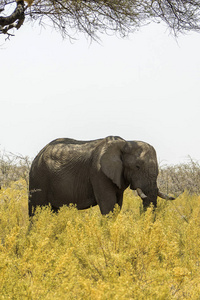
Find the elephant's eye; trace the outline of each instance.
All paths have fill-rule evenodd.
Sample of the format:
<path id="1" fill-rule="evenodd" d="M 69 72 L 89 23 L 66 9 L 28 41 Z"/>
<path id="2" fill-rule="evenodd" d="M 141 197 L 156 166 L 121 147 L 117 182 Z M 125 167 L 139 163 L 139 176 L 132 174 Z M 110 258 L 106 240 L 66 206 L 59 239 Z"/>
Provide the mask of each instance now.
<path id="1" fill-rule="evenodd" d="M 136 165 L 136 169 L 139 170 L 140 170 L 140 166 L 138 165 Z"/>

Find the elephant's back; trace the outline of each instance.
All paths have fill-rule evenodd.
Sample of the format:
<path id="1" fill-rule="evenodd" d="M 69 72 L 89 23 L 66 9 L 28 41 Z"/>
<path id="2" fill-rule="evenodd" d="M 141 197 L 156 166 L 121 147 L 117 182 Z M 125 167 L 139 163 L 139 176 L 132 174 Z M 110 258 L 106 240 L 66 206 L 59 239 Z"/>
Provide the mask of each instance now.
<path id="1" fill-rule="evenodd" d="M 122 139 L 119 137 L 108 136 L 110 137 L 93 140 L 85 141 L 81 140 L 77 140 L 69 138 L 59 138 L 52 141 L 45 146 L 38 154 L 33 161 L 32 166 L 37 167 L 54 165 L 55 168 L 59 168 L 59 165 L 70 163 L 75 163 L 75 161 L 78 163 L 89 160 L 93 155 L 96 149 L 101 149 L 105 143 L 109 143 L 110 141 Z"/>
<path id="2" fill-rule="evenodd" d="M 77 163 L 81 163 L 83 161 L 87 161 L 91 157 L 94 150 L 102 140 L 102 139 L 91 141 L 81 141 L 73 139 L 67 138 L 59 138 L 52 141 L 43 148 L 38 154 L 35 158 L 32 164 L 32 169 L 44 168 L 51 169 L 51 168 L 58 169 L 65 165 Z"/>
<path id="3" fill-rule="evenodd" d="M 60 150 L 58 149 L 69 148 L 70 145 L 80 144 L 80 142 L 74 139 L 66 138 L 59 138 L 52 141 L 42 148 L 35 158 L 34 161 L 38 160 L 41 157 L 46 153 L 54 151 L 55 152 Z"/>

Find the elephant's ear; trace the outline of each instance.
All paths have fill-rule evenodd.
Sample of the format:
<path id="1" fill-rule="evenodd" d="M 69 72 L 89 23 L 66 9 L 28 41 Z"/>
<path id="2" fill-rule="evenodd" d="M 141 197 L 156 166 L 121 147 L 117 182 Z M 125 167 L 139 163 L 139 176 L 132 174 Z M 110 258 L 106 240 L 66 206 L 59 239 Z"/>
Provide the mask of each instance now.
<path id="1" fill-rule="evenodd" d="M 116 141 L 111 141 L 106 144 L 101 151 L 100 158 L 100 168 L 106 176 L 112 180 L 120 189 L 121 187 L 121 181 L 123 168 L 123 164 L 121 158 L 121 150 L 125 143 L 124 139 L 119 141 L 115 140 Z"/>

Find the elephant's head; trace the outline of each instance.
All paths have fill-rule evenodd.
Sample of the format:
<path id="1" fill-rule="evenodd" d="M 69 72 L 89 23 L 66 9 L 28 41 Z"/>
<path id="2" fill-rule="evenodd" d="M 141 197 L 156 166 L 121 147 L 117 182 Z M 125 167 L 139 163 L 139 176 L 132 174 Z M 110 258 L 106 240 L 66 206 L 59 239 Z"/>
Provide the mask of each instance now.
<path id="1" fill-rule="evenodd" d="M 124 176 L 125 180 L 129 183 L 132 190 L 137 190 L 138 194 L 142 198 L 144 206 L 148 206 L 152 202 L 156 206 L 157 202 L 158 190 L 157 184 L 158 170 L 158 165 L 157 160 L 156 153 L 153 147 L 146 143 L 137 141 L 129 142 L 128 141 L 122 151 L 123 152 L 122 159 L 124 167 Z"/>
<path id="2" fill-rule="evenodd" d="M 102 171 L 121 189 L 125 189 L 126 187 L 130 185 L 130 188 L 137 191 L 139 196 L 142 198 L 144 207 L 148 207 L 152 202 L 156 207 L 157 203 L 157 196 L 170 200 L 174 200 L 175 198 L 170 197 L 164 194 L 159 191 L 157 186 L 158 168 L 157 158 L 155 150 L 152 146 L 144 142 L 136 141 L 125 141 L 121 139 L 111 141 L 105 146 L 101 156 L 100 163 Z"/>

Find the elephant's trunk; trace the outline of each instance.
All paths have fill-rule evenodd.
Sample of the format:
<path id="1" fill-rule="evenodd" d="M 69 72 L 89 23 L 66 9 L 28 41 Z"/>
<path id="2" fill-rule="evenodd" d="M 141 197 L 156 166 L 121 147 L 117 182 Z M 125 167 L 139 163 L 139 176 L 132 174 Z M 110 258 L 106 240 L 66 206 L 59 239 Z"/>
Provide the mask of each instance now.
<path id="1" fill-rule="evenodd" d="M 173 197 L 163 193 L 158 190 L 158 196 L 163 199 L 170 200 L 174 200 L 178 197 Z"/>
<path id="2" fill-rule="evenodd" d="M 178 197 L 173 197 L 163 193 L 162 192 L 158 190 L 157 195 L 158 196 L 163 199 L 168 200 L 174 200 Z M 141 190 L 143 189 L 137 188 L 136 190 L 141 199 L 144 200 L 147 198 L 146 194 Z"/>

